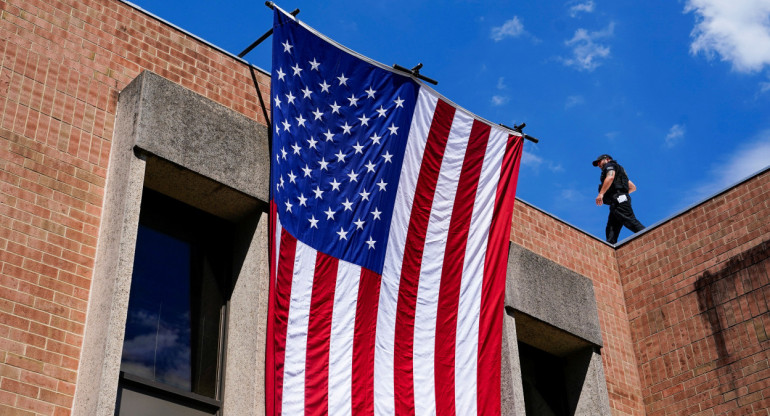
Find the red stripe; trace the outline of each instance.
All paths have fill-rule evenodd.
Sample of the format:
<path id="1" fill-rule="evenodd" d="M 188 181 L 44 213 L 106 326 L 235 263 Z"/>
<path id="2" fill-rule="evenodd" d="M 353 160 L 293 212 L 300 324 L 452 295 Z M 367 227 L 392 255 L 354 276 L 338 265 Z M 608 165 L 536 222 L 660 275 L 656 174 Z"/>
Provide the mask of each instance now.
<path id="1" fill-rule="evenodd" d="M 283 228 L 281 235 L 277 273 L 275 299 L 275 374 L 275 415 L 280 415 L 282 411 L 282 394 L 284 370 L 286 344 L 289 309 L 296 245 L 296 239 Z"/>
<path id="2" fill-rule="evenodd" d="M 275 322 L 272 318 L 275 310 L 275 286 L 276 270 L 277 266 L 275 260 L 275 235 L 276 207 L 275 203 L 271 199 L 269 207 L 268 228 L 269 262 L 269 287 L 267 328 L 265 386 L 266 398 L 266 415 L 275 415 L 275 356 L 274 330 Z"/>
<path id="3" fill-rule="evenodd" d="M 442 271 L 438 302 L 435 345 L 435 396 L 437 416 L 455 415 L 455 355 L 457 320 L 457 314 L 465 253 L 478 183 L 491 128 L 486 124 L 474 120 L 461 172 L 451 218 Z"/>
<path id="4" fill-rule="evenodd" d="M 501 360 L 502 322 L 504 311 L 504 295 L 511 221 L 523 141 L 520 136 L 510 136 L 502 165 L 495 203 L 495 209 L 490 229 L 490 233 L 485 261 L 481 303 L 481 311 L 479 327 L 479 347 L 477 377 L 477 414 L 495 416 L 501 414 Z"/>
<path id="5" fill-rule="evenodd" d="M 309 416 L 318 415 L 326 415 L 328 411 L 328 383 L 330 339 L 335 288 L 339 260 L 321 252 L 317 252 L 316 263 L 311 298 L 308 327 L 307 347 L 305 371 L 305 415 Z"/>
<path id="6" fill-rule="evenodd" d="M 436 107 L 423 156 L 417 183 L 404 250 L 404 256 L 400 278 L 395 330 L 394 363 L 395 405 L 396 415 L 414 415 L 413 345 L 414 341 L 414 325 L 417 291 L 427 228 L 438 176 L 455 111 L 453 107 L 439 99 Z"/>
<path id="7" fill-rule="evenodd" d="M 374 357 L 378 309 L 381 275 L 362 267 L 359 285 L 356 312 L 353 347 L 352 399 L 352 415 L 368 416 L 374 414 Z"/>

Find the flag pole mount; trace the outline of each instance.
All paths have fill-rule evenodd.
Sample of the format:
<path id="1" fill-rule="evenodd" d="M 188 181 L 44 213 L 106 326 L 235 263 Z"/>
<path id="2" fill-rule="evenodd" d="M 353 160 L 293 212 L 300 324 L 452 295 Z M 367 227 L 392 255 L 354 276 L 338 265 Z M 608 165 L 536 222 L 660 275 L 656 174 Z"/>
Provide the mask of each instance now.
<path id="1" fill-rule="evenodd" d="M 526 123 L 523 123 L 519 125 L 514 124 L 514 126 L 510 127 L 504 124 L 500 123 L 499 125 L 505 128 L 512 130 L 521 134 L 526 139 L 538 144 L 539 140 L 538 139 L 525 133 L 522 131 L 525 126 L 526 128 Z"/>
<path id="2" fill-rule="evenodd" d="M 397 64 L 393 64 L 393 68 L 399 71 L 405 72 L 417 78 L 437 86 L 438 81 L 434 80 L 419 73 L 419 70 L 423 67 L 423 63 L 419 63 L 411 69 L 406 68 Z"/>
<path id="3" fill-rule="evenodd" d="M 273 29 L 271 28 L 259 38 L 240 53 L 237 56 L 240 58 L 242 58 L 257 46 L 273 34 Z M 274 9 L 275 5 L 272 1 L 266 1 L 265 5 L 271 9 Z M 298 8 L 290 13 L 292 16 L 296 16 L 300 11 Z"/>

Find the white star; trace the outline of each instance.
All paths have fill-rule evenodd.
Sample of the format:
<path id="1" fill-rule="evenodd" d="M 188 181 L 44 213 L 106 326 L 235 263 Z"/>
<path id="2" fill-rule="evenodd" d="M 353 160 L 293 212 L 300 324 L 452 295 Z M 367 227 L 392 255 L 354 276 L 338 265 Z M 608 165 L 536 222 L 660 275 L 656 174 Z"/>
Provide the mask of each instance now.
<path id="1" fill-rule="evenodd" d="M 306 85 L 305 89 L 301 90 L 303 93 L 303 98 L 310 98 L 310 96 L 312 93 L 312 91 Z"/>
<path id="2" fill-rule="evenodd" d="M 370 239 L 365 243 L 369 246 L 369 249 L 374 249 L 374 248 L 376 241 L 373 240 L 370 235 Z"/>
<path id="3" fill-rule="evenodd" d="M 365 222 L 363 221 L 360 218 L 356 221 L 354 221 L 354 225 L 355 224 L 357 229 L 363 229 Z"/>
<path id="4" fill-rule="evenodd" d="M 306 120 L 303 118 L 301 114 L 299 115 L 301 116 L 294 118 L 297 120 L 298 126 L 304 126 Z"/>
<path id="5" fill-rule="evenodd" d="M 326 136 L 326 141 L 333 141 L 333 136 L 335 135 L 331 133 L 329 129 L 328 128 L 326 133 L 322 133 Z"/>
<path id="6" fill-rule="evenodd" d="M 336 78 L 339 80 L 339 85 L 347 85 L 346 82 L 349 78 L 345 78 L 344 73 L 339 77 Z"/>
<path id="7" fill-rule="evenodd" d="M 388 111 L 381 106 L 380 108 L 375 111 L 378 113 L 378 117 L 386 117 L 386 112 Z"/>
<path id="8" fill-rule="evenodd" d="M 311 65 L 311 70 L 315 70 L 318 71 L 318 66 L 319 68 L 320 63 L 316 61 L 315 57 L 312 61 L 307 62 Z"/>
<path id="9" fill-rule="evenodd" d="M 332 221 L 334 218 L 335 211 L 331 210 L 331 207 L 330 207 L 324 212 L 327 216 L 327 220 L 331 219 Z"/>
<path id="10" fill-rule="evenodd" d="M 350 199 L 346 198 L 346 201 L 341 204 L 344 206 L 344 210 L 351 210 L 352 212 L 352 207 L 353 203 L 348 200 Z"/>
<path id="11" fill-rule="evenodd" d="M 280 128 L 277 124 L 275 125 L 276 129 L 276 134 L 279 134 L 280 132 Z"/>
<path id="12" fill-rule="evenodd" d="M 321 187 L 317 185 L 316 189 L 312 191 L 315 193 L 315 198 L 318 199 L 322 199 L 322 195 L 324 191 L 323 191 L 319 188 Z"/>
<path id="13" fill-rule="evenodd" d="M 295 66 L 290 68 L 293 70 L 295 76 L 299 76 L 301 72 L 303 69 L 298 66 L 300 65 L 296 64 L 295 65 Z"/>
<path id="14" fill-rule="evenodd" d="M 278 179 L 280 179 L 279 184 L 278 186 L 282 188 L 283 186 L 284 188 L 284 180 L 282 176 Z"/>
<path id="15" fill-rule="evenodd" d="M 281 155 L 284 160 L 286 160 L 286 157 L 287 153 L 284 147 L 282 147 L 281 150 Z"/>
<path id="16" fill-rule="evenodd" d="M 279 68 L 277 71 L 278 78 L 283 81 L 286 74 L 282 71 L 282 68 Z"/>
<path id="17" fill-rule="evenodd" d="M 320 110 L 321 109 L 317 108 L 316 109 L 313 113 L 313 114 L 315 118 L 313 119 L 317 120 L 321 119 L 323 114 Z"/>
<path id="18" fill-rule="evenodd" d="M 295 183 L 297 176 L 293 174 L 293 171 L 288 172 L 289 180 L 291 183 Z"/>
<path id="19" fill-rule="evenodd" d="M 301 150 L 301 147 L 295 143 L 292 146 L 293 152 L 294 154 L 299 155 Z"/>
<path id="20" fill-rule="evenodd" d="M 363 117 L 358 118 L 361 123 L 362 126 L 368 126 L 368 121 L 371 120 L 364 115 L 361 116 Z"/>
<path id="21" fill-rule="evenodd" d="M 305 177 L 310 177 L 312 172 L 312 170 L 308 167 L 307 163 L 305 167 L 305 168 L 302 169 L 305 175 Z"/>
<path id="22" fill-rule="evenodd" d="M 391 135 L 397 135 L 398 126 L 397 128 L 393 122 L 390 128 L 389 126 L 388 129 L 389 131 L 390 129 Z"/>
<path id="23" fill-rule="evenodd" d="M 318 220 L 313 217 L 315 216 L 310 216 L 312 217 L 308 220 L 310 223 L 310 228 L 318 228 L 317 226 Z"/>
<path id="24" fill-rule="evenodd" d="M 287 200 L 285 204 L 286 206 L 286 211 L 288 212 L 292 212 L 291 208 L 292 210 L 293 205 Z"/>
<path id="25" fill-rule="evenodd" d="M 276 154 L 276 160 L 279 164 L 280 162 L 280 155 L 278 154 Z"/>
<path id="26" fill-rule="evenodd" d="M 328 170 L 327 165 L 328 167 L 329 162 L 326 162 L 324 157 L 317 163 L 319 163 L 321 167 L 319 168 L 322 170 Z"/>
<path id="27" fill-rule="evenodd" d="M 284 48 L 284 52 L 290 52 L 290 51 L 293 46 L 290 44 L 289 43 L 287 39 L 283 44 L 282 44 Z"/>
<path id="28" fill-rule="evenodd" d="M 322 92 L 326 92 L 329 93 L 329 89 L 330 85 L 326 83 L 325 79 L 323 82 L 324 83 L 319 84 L 322 90 Z"/>
<path id="29" fill-rule="evenodd" d="M 288 93 L 290 94 L 286 94 L 287 99 L 289 104 L 293 104 L 293 102 L 296 97 L 293 96 L 291 92 Z"/>
<path id="30" fill-rule="evenodd" d="M 382 179 L 376 184 L 380 189 L 382 191 L 386 191 L 387 182 L 386 184 L 384 181 L 384 179 Z"/>
<path id="31" fill-rule="evenodd" d="M 276 95 L 275 98 L 275 103 L 274 107 L 276 108 L 280 108 L 281 102 L 278 95 Z"/>
<path id="32" fill-rule="evenodd" d="M 368 172 L 374 172 L 375 165 L 370 161 L 365 165 L 366 167 Z"/>
<path id="33" fill-rule="evenodd" d="M 341 106 L 337 105 L 336 101 L 329 107 L 332 107 L 332 113 L 336 113 L 339 114 L 339 108 L 340 110 Z"/>
<path id="34" fill-rule="evenodd" d="M 336 161 L 340 162 L 344 162 L 344 160 L 346 156 L 340 149 L 336 155 L 338 160 Z"/>
<path id="35" fill-rule="evenodd" d="M 300 194 L 299 198 L 298 196 L 299 204 L 301 206 L 306 206 L 307 197 L 306 199 L 304 196 L 304 194 Z"/>
<path id="36" fill-rule="evenodd" d="M 380 219 L 380 216 L 382 212 L 377 209 L 379 208 L 375 208 L 375 210 L 370 213 L 374 216 L 375 221 L 376 220 Z"/>
<path id="37" fill-rule="evenodd" d="M 283 126 L 285 131 L 289 131 L 290 129 L 290 123 L 288 121 L 284 120 L 282 123 Z"/>
<path id="38" fill-rule="evenodd" d="M 374 99 L 375 97 L 376 90 L 372 90 L 374 89 L 370 86 L 368 90 L 364 91 L 366 92 L 368 96 L 367 98 L 371 98 Z"/>
<path id="39" fill-rule="evenodd" d="M 379 140 L 383 137 L 377 135 L 377 133 L 374 133 L 370 138 L 373 142 L 375 144 L 379 144 Z"/>
<path id="40" fill-rule="evenodd" d="M 356 173 L 351 171 L 347 176 L 349 176 L 351 182 L 357 182 L 357 179 L 359 175 Z"/>
<path id="41" fill-rule="evenodd" d="M 339 229 L 341 230 L 336 233 L 340 236 L 339 238 L 340 240 L 344 239 L 347 240 L 347 236 L 346 238 L 347 232 L 342 228 Z"/>
<path id="42" fill-rule="evenodd" d="M 361 195 L 362 199 L 362 201 L 368 201 L 370 193 L 365 190 L 365 187 L 363 190 L 359 195 Z"/>
<path id="43" fill-rule="evenodd" d="M 392 163 L 391 158 L 392 160 L 393 155 L 391 155 L 387 150 L 382 156 L 384 159 L 385 157 L 385 162 L 388 163 Z"/>
<path id="44" fill-rule="evenodd" d="M 351 97 L 348 98 L 350 104 L 348 105 L 357 107 L 357 103 L 358 99 L 356 98 L 354 94 L 352 94 Z"/>
<path id="45" fill-rule="evenodd" d="M 353 147 L 355 149 L 355 153 L 357 154 L 359 153 L 363 154 L 362 150 L 364 147 L 357 142 Z"/>
<path id="46" fill-rule="evenodd" d="M 406 100 L 401 99 L 400 96 L 393 102 L 396 104 L 396 108 L 402 107 L 403 109 L 403 102 Z"/>
<path id="47" fill-rule="evenodd" d="M 308 141 L 309 145 L 308 143 L 309 148 L 311 148 L 316 149 L 316 145 L 318 142 L 311 136 L 309 140 Z"/>
<path id="48" fill-rule="evenodd" d="M 329 183 L 332 185 L 332 189 L 335 190 L 339 191 L 340 190 L 339 187 L 341 184 L 342 183 L 337 182 L 336 179 L 335 177 L 332 182 Z"/>
<path id="49" fill-rule="evenodd" d="M 346 121 L 345 124 L 342 126 L 341 126 L 343 130 L 343 134 L 350 134 L 350 129 L 351 131 L 352 126 L 348 125 L 348 124 Z"/>

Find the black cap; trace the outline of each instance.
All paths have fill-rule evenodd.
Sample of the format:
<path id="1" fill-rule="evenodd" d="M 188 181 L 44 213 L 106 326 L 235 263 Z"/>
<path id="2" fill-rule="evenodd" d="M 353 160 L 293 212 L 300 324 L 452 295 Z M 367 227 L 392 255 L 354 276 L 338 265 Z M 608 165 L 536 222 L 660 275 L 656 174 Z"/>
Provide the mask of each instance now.
<path id="1" fill-rule="evenodd" d="M 598 166 L 599 162 L 604 159 L 608 159 L 612 160 L 612 158 L 610 155 L 606 154 L 603 154 L 599 156 L 592 162 L 593 166 Z"/>

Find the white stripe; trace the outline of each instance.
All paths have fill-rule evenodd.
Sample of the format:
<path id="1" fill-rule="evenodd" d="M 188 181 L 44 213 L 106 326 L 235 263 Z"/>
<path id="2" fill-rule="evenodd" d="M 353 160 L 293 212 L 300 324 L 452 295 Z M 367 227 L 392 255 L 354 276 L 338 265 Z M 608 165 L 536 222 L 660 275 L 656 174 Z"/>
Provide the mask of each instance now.
<path id="1" fill-rule="evenodd" d="M 422 157 L 437 101 L 436 97 L 426 94 L 422 88 L 418 96 L 414 115 L 411 125 L 395 202 L 395 207 L 389 234 L 381 283 L 376 335 L 374 381 L 374 402 L 376 415 L 394 415 L 394 351 L 395 323 L 401 268 L 411 209 Z"/>
<path id="2" fill-rule="evenodd" d="M 362 267 L 340 260 L 338 266 L 331 329 L 329 359 L 328 415 L 347 415 L 352 414 L 352 380 L 353 346 L 359 282 Z"/>
<path id="3" fill-rule="evenodd" d="M 280 247 L 282 227 L 281 223 L 278 217 L 278 213 L 276 212 L 275 228 L 274 243 L 274 263 L 276 271 L 275 277 L 277 278 L 278 273 L 277 272 L 277 268 L 279 263 L 278 261 L 280 257 Z"/>
<path id="4" fill-rule="evenodd" d="M 463 275 L 458 312 L 458 323 L 456 343 L 456 355 L 455 380 L 475 388 L 455 388 L 456 414 L 472 416 L 477 414 L 477 369 L 480 303 L 484 273 L 484 263 L 501 166 L 507 143 L 507 132 L 493 128 L 491 132 L 484 159 L 473 209 L 463 269 Z"/>
<path id="5" fill-rule="evenodd" d="M 305 381 L 305 370 L 309 315 L 316 258 L 316 251 L 297 240 L 287 328 L 284 375 L 282 413 L 288 415 L 304 415 Z"/>
<path id="6" fill-rule="evenodd" d="M 435 414 L 436 408 L 435 385 L 435 343 L 436 321 L 443 262 L 456 193 L 473 120 L 467 113 L 456 111 L 452 125 L 440 169 L 426 234 L 426 239 L 418 287 L 415 317 L 414 344 L 414 370 L 415 414 L 420 415 Z M 447 397 L 438 399 L 449 400 Z"/>

